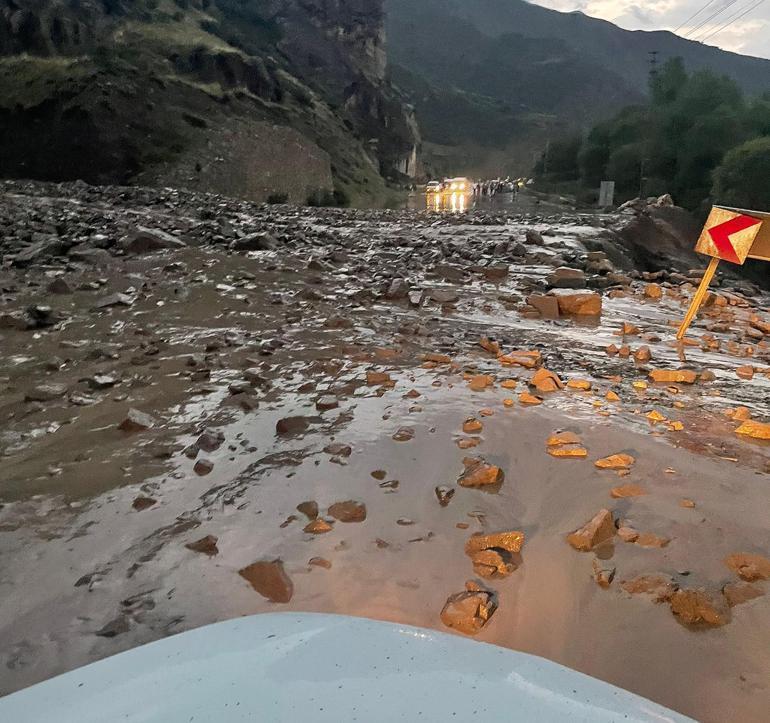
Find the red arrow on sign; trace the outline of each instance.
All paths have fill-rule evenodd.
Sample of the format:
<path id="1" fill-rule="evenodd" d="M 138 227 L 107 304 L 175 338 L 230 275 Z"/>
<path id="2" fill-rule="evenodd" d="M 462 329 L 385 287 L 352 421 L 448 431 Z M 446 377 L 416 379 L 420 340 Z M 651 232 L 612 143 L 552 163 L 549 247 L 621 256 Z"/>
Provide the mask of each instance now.
<path id="1" fill-rule="evenodd" d="M 741 264 L 740 260 L 730 240 L 730 236 L 734 234 L 752 227 L 762 222 L 761 220 L 747 215 L 739 215 L 707 230 L 719 252 L 719 257 L 725 260 Z"/>

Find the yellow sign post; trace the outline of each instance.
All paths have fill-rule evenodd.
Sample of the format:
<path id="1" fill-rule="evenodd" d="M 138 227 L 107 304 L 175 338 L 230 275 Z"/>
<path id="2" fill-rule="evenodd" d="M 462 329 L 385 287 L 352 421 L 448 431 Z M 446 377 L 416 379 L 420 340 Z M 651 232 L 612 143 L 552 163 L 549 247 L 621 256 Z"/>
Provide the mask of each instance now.
<path id="1" fill-rule="evenodd" d="M 677 333 L 677 339 L 682 339 L 708 292 L 709 286 L 716 272 L 719 262 L 723 260 L 741 265 L 749 258 L 770 261 L 770 213 L 715 206 L 712 209 L 696 244 L 695 251 L 712 257 Z"/>

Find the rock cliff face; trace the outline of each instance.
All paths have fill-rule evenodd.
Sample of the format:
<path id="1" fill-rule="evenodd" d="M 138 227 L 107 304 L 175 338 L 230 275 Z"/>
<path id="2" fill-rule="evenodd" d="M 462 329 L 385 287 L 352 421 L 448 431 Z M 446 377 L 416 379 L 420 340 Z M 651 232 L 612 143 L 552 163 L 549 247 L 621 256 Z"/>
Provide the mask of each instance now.
<path id="1" fill-rule="evenodd" d="M 318 191 L 368 203 L 383 199 L 386 178 L 402 179 L 416 174 L 419 136 L 412 113 L 387 82 L 383 0 L 161 0 L 0 0 L 0 176 L 113 183 L 141 182 L 170 183 L 260 200 L 276 191 L 300 202 Z"/>

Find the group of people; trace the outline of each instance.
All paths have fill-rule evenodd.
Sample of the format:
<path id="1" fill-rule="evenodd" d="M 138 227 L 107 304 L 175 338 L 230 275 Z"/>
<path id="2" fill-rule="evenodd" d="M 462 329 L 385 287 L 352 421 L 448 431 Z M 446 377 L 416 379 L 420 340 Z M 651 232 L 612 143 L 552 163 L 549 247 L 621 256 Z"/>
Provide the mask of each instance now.
<path id="1" fill-rule="evenodd" d="M 504 179 L 495 179 L 477 182 L 473 184 L 473 192 L 476 197 L 490 197 L 502 193 L 510 193 L 517 194 L 519 187 L 518 182 L 507 177 Z"/>

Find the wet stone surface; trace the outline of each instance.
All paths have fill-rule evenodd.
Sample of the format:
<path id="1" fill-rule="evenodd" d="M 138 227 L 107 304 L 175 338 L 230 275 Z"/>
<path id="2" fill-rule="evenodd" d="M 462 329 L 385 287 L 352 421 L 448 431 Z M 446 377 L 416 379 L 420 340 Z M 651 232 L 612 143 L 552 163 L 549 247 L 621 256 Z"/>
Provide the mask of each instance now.
<path id="1" fill-rule="evenodd" d="M 553 659 L 706 721 L 762 721 L 770 707 L 770 440 L 770 314 L 767 297 L 746 281 L 721 276 L 683 343 L 673 337 L 701 273 L 678 258 L 664 271 L 641 272 L 624 262 L 621 227 L 634 215 L 560 213 L 549 217 L 481 211 L 450 217 L 419 212 L 276 208 L 179 191 L 4 183 L 0 202 L 0 694 L 125 649 L 218 620 L 275 610 L 346 613 L 446 630 Z M 38 233 L 57 236 L 55 255 L 24 254 Z"/>

